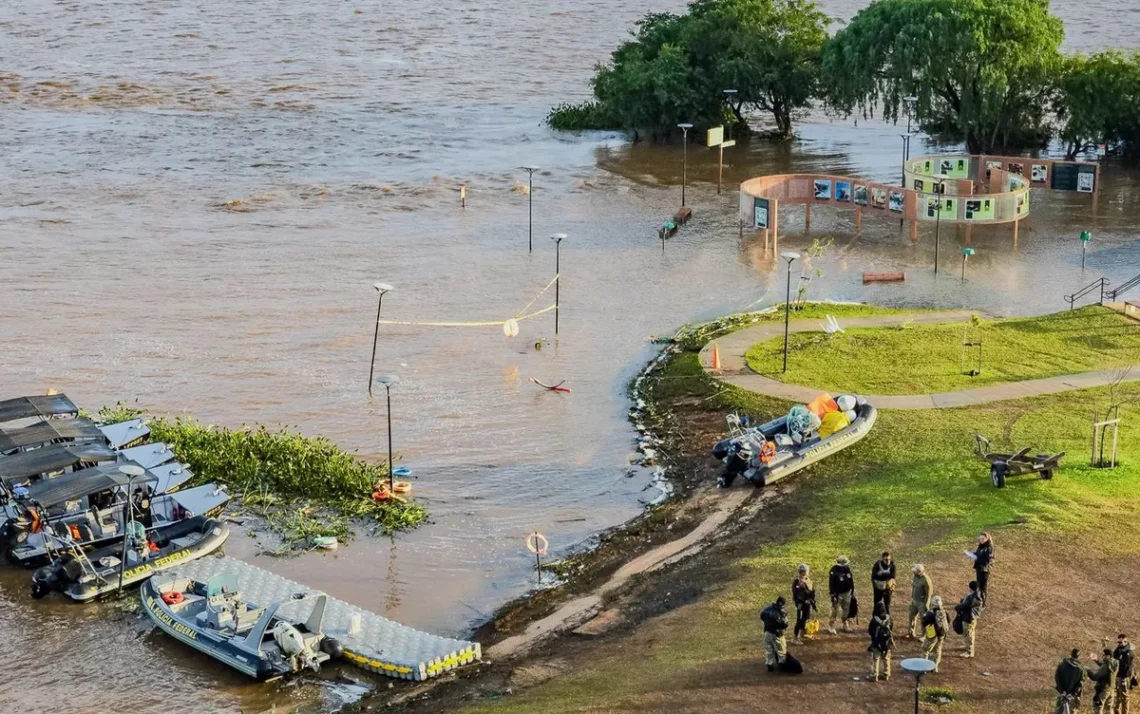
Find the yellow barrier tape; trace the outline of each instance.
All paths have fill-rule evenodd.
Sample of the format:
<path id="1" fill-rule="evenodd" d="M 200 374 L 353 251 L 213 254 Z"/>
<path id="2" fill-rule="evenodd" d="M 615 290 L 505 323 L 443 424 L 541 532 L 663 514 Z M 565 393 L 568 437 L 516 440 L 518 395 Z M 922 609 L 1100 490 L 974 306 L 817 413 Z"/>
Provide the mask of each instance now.
<path id="1" fill-rule="evenodd" d="M 556 274 L 552 280 L 525 306 L 514 316 L 516 320 L 521 318 L 519 316 L 524 314 L 548 289 L 558 281 L 560 275 Z"/>
<path id="2" fill-rule="evenodd" d="M 486 327 L 503 326 L 510 320 L 484 321 L 414 321 L 379 319 L 376 324 L 411 326 L 436 327 Z M 524 314 L 546 291 L 558 281 L 559 275 L 556 275 L 533 299 L 511 318 L 517 321 L 528 319 L 555 310 L 556 306 L 552 305 L 532 313 Z"/>

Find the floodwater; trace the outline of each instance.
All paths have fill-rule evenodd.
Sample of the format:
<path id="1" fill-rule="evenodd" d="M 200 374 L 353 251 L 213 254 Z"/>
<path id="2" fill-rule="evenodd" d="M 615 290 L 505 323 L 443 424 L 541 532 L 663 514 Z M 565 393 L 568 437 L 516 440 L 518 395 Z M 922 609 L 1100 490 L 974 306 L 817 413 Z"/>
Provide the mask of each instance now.
<path id="1" fill-rule="evenodd" d="M 679 204 L 680 147 L 629 146 L 619 135 L 554 135 L 541 122 L 551 104 L 585 97 L 590 73 L 642 12 L 681 9 L 676 0 L 632 4 L 579 0 L 428 3 L 399 0 L 350 4 L 205 0 L 193 4 L 33 0 L 0 12 L 0 143 L 0 393 L 7 396 L 59 387 L 89 409 L 123 399 L 159 413 L 188 413 L 208 423 L 284 425 L 329 437 L 371 460 L 386 451 L 384 392 L 366 393 L 376 280 L 396 285 L 383 305 L 386 319 L 497 322 L 516 315 L 555 275 L 552 232 L 563 232 L 560 334 L 554 335 L 551 313 L 521 323 L 521 335 L 509 341 L 498 327 L 382 327 L 376 367 L 403 380 L 391 391 L 395 446 L 432 514 L 431 524 L 394 538 L 361 536 L 335 554 L 274 561 L 239 534 L 227 551 L 413 626 L 458 636 L 534 583 L 523 536 L 541 529 L 558 555 L 637 513 L 656 494 L 647 471 L 629 466 L 634 434 L 626 419 L 626 384 L 652 352 L 649 338 L 689 321 L 778 300 L 784 273 L 753 235 L 737 238 L 735 191 L 716 195 L 712 153 L 689 146 L 689 201 L 697 218 L 662 250 L 654 229 Z M 868 218 L 857 236 L 848 216 L 815 211 L 812 237 L 834 236 L 810 296 L 923 306 L 976 307 L 1006 315 L 1062 309 L 1062 295 L 1102 275 L 1121 281 L 1140 271 L 1137 175 L 1111 167 L 1095 215 L 1088 196 L 1036 193 L 1016 247 L 1009 227 L 975 231 L 966 282 L 959 281 L 961 236 L 941 231 L 942 272 L 934 277 L 932 235 L 912 244 L 891 220 Z M 360 692 L 331 676 L 290 685 L 254 685 L 151 631 L 145 621 L 115 605 L 77 606 L 29 599 L 27 572 L 0 572 L 0 636 L 11 661 L 0 692 L 5 711 L 325 711 Z M 892 125 L 832 121 L 820 114 L 804 122 L 795 146 L 743 145 L 727 152 L 726 185 L 763 173 L 815 170 L 897 180 L 900 141 Z M 1131 45 L 1140 2 L 1057 3 L 1071 49 Z M 534 252 L 528 253 L 524 164 L 535 164 Z M 863 270 L 906 270 L 906 285 L 863 287 Z M 786 210 L 781 247 L 800 248 L 811 243 Z M 529 378 L 568 382 L 570 395 L 544 393 Z M 1082 273 L 1077 235 L 1085 228 L 1095 235 Z M 823 7 L 846 18 L 864 3 L 830 0 Z M 459 208 L 459 184 L 469 186 L 467 209 Z"/>

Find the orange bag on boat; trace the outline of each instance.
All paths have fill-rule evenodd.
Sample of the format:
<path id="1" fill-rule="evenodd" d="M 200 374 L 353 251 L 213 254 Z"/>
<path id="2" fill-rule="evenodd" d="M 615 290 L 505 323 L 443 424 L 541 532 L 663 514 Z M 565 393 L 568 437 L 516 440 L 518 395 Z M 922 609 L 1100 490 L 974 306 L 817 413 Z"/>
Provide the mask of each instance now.
<path id="1" fill-rule="evenodd" d="M 774 441 L 766 441 L 759 451 L 759 460 L 765 464 L 770 463 L 775 458 L 777 451 L 776 445 Z"/>
<path id="2" fill-rule="evenodd" d="M 807 405 L 808 410 L 812 412 L 822 420 L 828 413 L 838 411 L 838 406 L 835 400 L 827 393 L 821 393 Z"/>

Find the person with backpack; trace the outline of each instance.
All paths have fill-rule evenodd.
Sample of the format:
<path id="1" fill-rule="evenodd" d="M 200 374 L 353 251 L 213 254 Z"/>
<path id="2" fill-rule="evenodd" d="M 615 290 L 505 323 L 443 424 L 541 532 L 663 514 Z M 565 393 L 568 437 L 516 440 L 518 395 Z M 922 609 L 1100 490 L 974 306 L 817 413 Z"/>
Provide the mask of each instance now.
<path id="1" fill-rule="evenodd" d="M 1133 667 L 1134 663 L 1134 654 L 1133 647 L 1129 642 L 1126 634 L 1119 634 L 1117 640 L 1117 646 L 1113 652 L 1113 656 L 1118 662 L 1118 668 L 1116 684 L 1116 695 L 1114 705 L 1114 714 L 1129 714 L 1129 699 L 1130 691 L 1136 684 Z"/>
<path id="2" fill-rule="evenodd" d="M 881 601 L 874 605 L 874 613 L 868 627 L 868 633 L 870 637 L 870 645 L 868 649 L 871 654 L 871 678 L 876 682 L 880 680 L 880 673 L 884 681 L 889 681 L 891 674 L 891 652 L 894 646 L 891 617 L 885 603 Z"/>
<path id="3" fill-rule="evenodd" d="M 960 656 L 966 658 L 974 658 L 976 624 L 981 615 L 981 601 L 978 594 L 978 585 L 977 581 L 970 581 L 969 586 L 969 592 L 955 607 L 956 615 L 953 627 L 954 631 L 962 635 L 964 644 L 964 651 Z"/>
<path id="4" fill-rule="evenodd" d="M 930 606 L 932 591 L 932 583 L 926 572 L 923 564 L 916 564 L 913 569 L 912 590 L 912 595 L 909 612 L 908 625 L 908 638 L 913 639 L 919 636 L 918 631 L 922 619 Z"/>
<path id="5" fill-rule="evenodd" d="M 881 558 L 872 567 L 872 573 L 873 601 L 876 606 L 880 602 L 884 603 L 887 614 L 890 614 L 891 598 L 896 582 L 896 567 L 889 552 L 884 551 Z"/>
<path id="6" fill-rule="evenodd" d="M 779 596 L 776 600 L 762 611 L 761 615 L 764 631 L 763 636 L 767 669 L 771 673 L 785 661 L 787 655 L 785 633 L 788 623 L 784 596 Z"/>
<path id="7" fill-rule="evenodd" d="M 798 569 L 797 576 L 792 585 L 793 602 L 796 610 L 796 619 L 793 631 L 793 644 L 799 645 L 803 643 L 803 639 L 806 635 L 807 624 L 812 612 L 817 609 L 815 592 L 810 576 L 810 567 L 806 564 L 801 564 Z"/>
<path id="8" fill-rule="evenodd" d="M 1112 654 L 1112 650 L 1105 648 L 1099 660 L 1095 660 L 1097 665 L 1096 669 L 1090 668 L 1086 672 L 1094 683 L 1093 714 L 1110 714 L 1113 708 L 1113 699 L 1116 689 L 1116 682 L 1119 664 Z"/>
<path id="9" fill-rule="evenodd" d="M 1079 709 L 1085 673 L 1079 661 L 1079 650 L 1074 648 L 1068 657 L 1062 660 L 1058 665 L 1055 671 L 1055 688 L 1058 693 L 1055 706 L 1055 714 L 1071 714 Z"/>
<path id="10" fill-rule="evenodd" d="M 993 540 L 989 532 L 982 532 L 978 538 L 978 545 L 972 555 L 980 603 L 984 606 L 988 604 L 988 584 L 995 557 Z"/>
<path id="11" fill-rule="evenodd" d="M 938 596 L 933 596 L 930 601 L 930 608 L 922 615 L 921 624 L 924 633 L 923 646 L 923 657 L 933 662 L 935 666 L 934 672 L 938 672 L 942 654 L 943 644 L 949 628 L 947 617 L 942 608 L 942 599 Z"/>
<path id="12" fill-rule="evenodd" d="M 854 579 L 847 556 L 839 555 L 836 560 L 836 564 L 829 571 L 829 593 L 831 604 L 831 608 L 828 631 L 832 635 L 837 634 L 835 627 L 837 620 L 842 621 L 843 632 L 850 632 L 849 619 L 851 619 L 851 606 L 854 595 Z"/>

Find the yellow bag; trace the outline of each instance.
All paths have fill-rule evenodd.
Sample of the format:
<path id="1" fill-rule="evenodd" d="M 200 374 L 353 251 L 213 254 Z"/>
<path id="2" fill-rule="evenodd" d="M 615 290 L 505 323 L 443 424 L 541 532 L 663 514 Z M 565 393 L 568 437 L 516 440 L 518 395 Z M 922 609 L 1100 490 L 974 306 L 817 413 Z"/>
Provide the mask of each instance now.
<path id="1" fill-rule="evenodd" d="M 849 426 L 850 423 L 843 412 L 833 411 L 828 413 L 822 418 L 819 433 L 821 439 L 829 436 Z"/>
<path id="2" fill-rule="evenodd" d="M 805 634 L 809 637 L 815 636 L 820 631 L 820 622 L 816 619 L 807 620 L 805 627 Z"/>
<path id="3" fill-rule="evenodd" d="M 926 626 L 925 630 L 925 634 L 926 638 L 931 639 L 936 639 L 937 635 L 935 628 L 933 624 Z"/>

